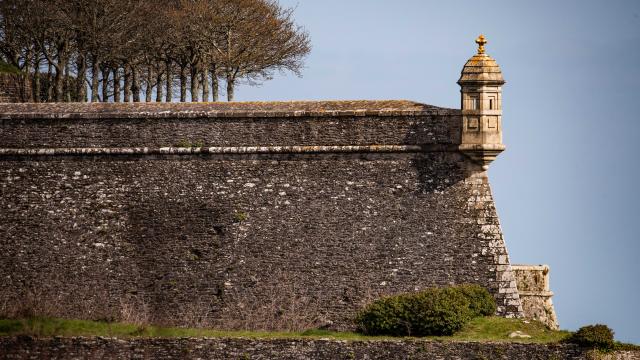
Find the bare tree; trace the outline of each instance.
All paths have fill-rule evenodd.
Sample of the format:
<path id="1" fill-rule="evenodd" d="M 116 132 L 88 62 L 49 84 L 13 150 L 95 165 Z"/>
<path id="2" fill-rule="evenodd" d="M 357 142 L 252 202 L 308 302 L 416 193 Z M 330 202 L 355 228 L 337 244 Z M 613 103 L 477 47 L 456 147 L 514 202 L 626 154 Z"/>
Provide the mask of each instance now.
<path id="1" fill-rule="evenodd" d="M 38 9 L 40 25 L 43 26 L 42 38 L 38 39 L 41 50 L 49 65 L 51 65 L 55 71 L 53 94 L 56 102 L 62 102 L 65 97 L 65 73 L 68 64 L 72 57 L 72 52 L 76 33 L 75 28 L 73 6 L 69 2 L 62 0 L 50 0 L 46 1 L 34 1 L 30 5 L 34 8 Z"/>
<path id="2" fill-rule="evenodd" d="M 290 71 L 300 76 L 304 59 L 310 50 L 308 33 L 293 22 L 292 10 L 281 7 L 276 0 L 91 0 L 0 0 L 0 58 L 20 69 L 32 79 L 36 102 L 41 98 L 41 86 L 46 88 L 44 99 L 59 101 L 87 101 L 87 84 L 90 89 L 91 101 L 108 101 L 112 95 L 114 101 L 140 101 L 144 91 L 144 101 L 153 101 L 152 93 L 156 92 L 156 101 L 172 101 L 175 73 L 179 73 L 180 101 L 186 101 L 188 91 L 192 101 L 213 99 L 218 102 L 220 78 L 226 79 L 227 100 L 233 101 L 237 84 L 241 81 L 252 85 L 272 78 L 274 73 Z"/>
<path id="3" fill-rule="evenodd" d="M 292 17 L 292 9 L 284 9 L 276 1 L 268 0 L 231 0 L 222 2 L 211 2 L 214 19 L 212 23 L 213 28 L 209 33 L 214 36 L 208 40 L 217 53 L 215 57 L 223 70 L 226 77 L 228 101 L 233 101 L 237 79 L 244 79 L 250 82 L 266 80 L 270 79 L 275 71 L 282 71 L 289 70 L 299 75 L 303 65 L 303 60 L 310 51 L 310 42 L 307 32 L 294 24 Z"/>
<path id="4" fill-rule="evenodd" d="M 32 80 L 33 100 L 37 102 L 40 100 L 40 69 L 43 59 L 41 45 L 44 41 L 46 27 L 37 21 L 46 10 L 40 3 L 30 0 L 21 1 L 19 0 L 0 0 L 0 57 L 15 67 L 21 70 L 26 74 L 33 72 L 37 75 Z M 31 26 L 24 26 L 24 24 L 34 24 Z M 25 80 L 25 85 L 29 82 Z M 27 5 L 34 5 L 30 7 Z"/>
<path id="5" fill-rule="evenodd" d="M 34 45 L 27 41 L 28 35 L 28 30 L 24 27 L 20 25 L 23 21 L 27 20 L 28 13 L 24 5 L 15 0 L 2 0 L 0 3 L 0 53 L 5 61 L 10 64 L 19 69 L 23 68 L 23 61 L 22 53 L 25 47 Z"/>

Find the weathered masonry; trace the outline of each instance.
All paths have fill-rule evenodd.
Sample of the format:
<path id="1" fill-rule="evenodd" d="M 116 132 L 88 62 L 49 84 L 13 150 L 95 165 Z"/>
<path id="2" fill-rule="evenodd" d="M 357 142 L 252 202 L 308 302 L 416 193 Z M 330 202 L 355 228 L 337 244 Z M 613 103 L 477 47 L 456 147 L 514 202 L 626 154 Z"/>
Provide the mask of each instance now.
<path id="1" fill-rule="evenodd" d="M 32 101 L 31 86 L 28 77 L 21 74 L 3 73 L 0 72 L 0 103 L 16 103 Z"/>
<path id="2" fill-rule="evenodd" d="M 553 292 L 550 291 L 549 280 L 549 272 L 550 270 L 548 265 L 513 265 L 512 268 L 515 274 L 519 293 L 524 313 L 526 317 L 535 319 L 545 324 L 552 329 L 558 329 L 559 327 L 552 301 Z"/>
<path id="3" fill-rule="evenodd" d="M 0 311 L 6 313 L 33 312 L 56 316 L 98 319 L 137 318 L 177 325 L 210 325 L 231 328 L 352 327 L 352 316 L 364 303 L 386 294 L 414 291 L 436 285 L 476 283 L 487 287 L 496 298 L 499 316 L 523 316 L 523 312 L 485 169 L 503 148 L 501 136 L 501 75 L 494 60 L 480 52 L 465 65 L 461 79 L 463 109 L 447 109 L 406 101 L 287 102 L 210 104 L 0 104 L 0 253 Z"/>
<path id="4" fill-rule="evenodd" d="M 0 351 L 10 359 L 85 359 L 104 358 L 106 353 L 112 358 L 131 358 L 133 353 L 137 358 L 150 359 L 241 359 L 245 358 L 262 360 L 269 359 L 326 359 L 333 360 L 356 359 L 387 360 L 424 359 L 455 359 L 466 360 L 489 359 L 529 360 L 547 360 L 552 359 L 585 360 L 597 358 L 605 360 L 630 360 L 640 358 L 640 351 L 618 351 L 596 357 L 599 354 L 573 344 L 548 344 L 505 342 L 464 342 L 434 341 L 415 339 L 352 341 L 345 341 L 325 339 L 250 339 L 246 338 L 170 339 L 59 338 L 47 339 L 23 337 L 0 337 Z"/>

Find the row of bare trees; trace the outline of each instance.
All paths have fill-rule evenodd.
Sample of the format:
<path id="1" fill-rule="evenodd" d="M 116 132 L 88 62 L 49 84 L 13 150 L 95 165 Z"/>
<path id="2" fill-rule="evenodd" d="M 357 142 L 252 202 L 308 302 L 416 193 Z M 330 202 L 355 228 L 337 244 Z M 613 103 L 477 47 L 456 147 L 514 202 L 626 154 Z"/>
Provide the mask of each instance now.
<path id="1" fill-rule="evenodd" d="M 219 101 L 220 79 L 225 81 L 228 101 L 233 101 L 235 88 L 240 83 L 256 84 L 271 78 L 275 73 L 289 71 L 299 75 L 310 48 L 308 33 L 294 22 L 291 9 L 281 7 L 276 0 L 0 0 L 0 56 L 2 60 L 15 66 L 31 77 L 34 101 L 80 101 L 105 102 L 172 101 L 178 93 L 180 101 Z"/>

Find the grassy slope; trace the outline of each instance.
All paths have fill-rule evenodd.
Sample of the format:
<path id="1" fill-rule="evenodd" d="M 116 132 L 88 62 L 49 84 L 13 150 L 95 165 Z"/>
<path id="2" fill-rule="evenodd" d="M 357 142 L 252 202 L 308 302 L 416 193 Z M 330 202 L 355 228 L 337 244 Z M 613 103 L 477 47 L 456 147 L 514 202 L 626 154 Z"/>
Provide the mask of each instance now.
<path id="1" fill-rule="evenodd" d="M 0 320 L 0 336 L 23 335 L 29 335 L 38 337 L 61 336 L 99 336 L 124 338 L 133 337 L 157 337 L 162 338 L 195 337 L 200 338 L 205 337 L 216 338 L 220 337 L 278 339 L 282 338 L 291 339 L 315 339 L 324 338 L 344 340 L 370 340 L 393 339 L 398 338 L 364 336 L 356 333 L 342 332 L 332 332 L 320 330 L 311 330 L 301 333 L 275 332 L 226 331 L 203 329 L 173 328 L 150 326 L 139 326 L 131 324 L 99 322 L 92 321 L 34 318 L 32 319 L 6 320 Z M 560 341 L 567 337 L 570 333 L 566 331 L 554 331 L 546 329 L 542 324 L 532 321 L 525 321 L 517 319 L 507 319 L 495 317 L 478 318 L 469 323 L 462 331 L 451 337 L 433 337 L 429 339 L 445 341 L 503 341 L 547 343 Z M 512 332 L 519 330 L 533 337 L 529 339 L 511 339 L 507 336 Z"/>
<path id="2" fill-rule="evenodd" d="M 561 331 L 550 330 L 540 323 L 536 321 L 517 319 L 507 319 L 499 317 L 486 317 L 473 320 L 452 337 L 461 340 L 472 340 L 513 341 L 547 343 L 558 342 L 566 338 L 572 334 L 568 331 Z M 516 331 L 520 331 L 533 337 L 529 339 L 510 339 L 509 334 Z"/>
<path id="3" fill-rule="evenodd" d="M 20 70 L 15 67 L 0 60 L 0 73 L 6 73 L 19 74 L 20 72 Z"/>

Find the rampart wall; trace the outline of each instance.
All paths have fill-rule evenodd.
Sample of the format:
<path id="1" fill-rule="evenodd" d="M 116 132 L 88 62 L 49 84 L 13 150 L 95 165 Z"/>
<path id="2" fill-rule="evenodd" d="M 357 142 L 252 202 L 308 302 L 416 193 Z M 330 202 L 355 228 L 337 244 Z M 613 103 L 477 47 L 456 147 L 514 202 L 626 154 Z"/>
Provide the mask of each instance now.
<path id="1" fill-rule="evenodd" d="M 395 102 L 343 102 L 151 105 L 0 105 L 0 184 L 1 188 L 0 249 L 0 309 L 4 314 L 33 313 L 75 318 L 141 320 L 167 324 L 252 329 L 353 328 L 352 316 L 364 303 L 383 295 L 457 283 L 479 283 L 495 295 L 501 316 L 520 316 L 522 312 L 486 173 L 458 151 L 460 111 L 401 101 Z"/>
<path id="2" fill-rule="evenodd" d="M 18 103 L 30 101 L 32 99 L 31 90 L 31 85 L 27 77 L 21 74 L 4 73 L 0 73 L 0 103 Z"/>

